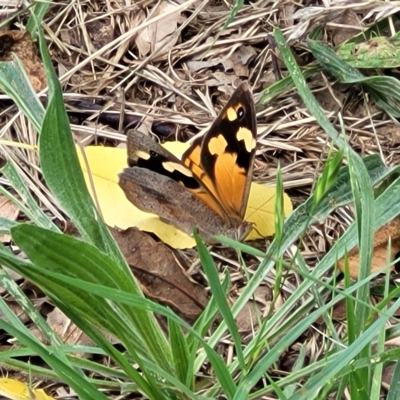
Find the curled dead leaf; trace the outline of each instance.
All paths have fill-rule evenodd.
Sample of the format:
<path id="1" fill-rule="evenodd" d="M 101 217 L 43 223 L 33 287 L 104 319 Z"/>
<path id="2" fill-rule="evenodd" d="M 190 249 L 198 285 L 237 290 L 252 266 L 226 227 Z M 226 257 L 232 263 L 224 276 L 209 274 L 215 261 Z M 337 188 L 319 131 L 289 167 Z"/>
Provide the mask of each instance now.
<path id="1" fill-rule="evenodd" d="M 188 321 L 194 321 L 202 311 L 206 304 L 207 300 L 207 294 L 204 288 L 192 281 L 182 268 L 177 258 L 171 250 L 161 242 L 157 242 L 149 235 L 135 228 L 131 228 L 122 232 L 115 229 L 111 230 L 116 241 L 122 253 L 131 267 L 135 276 L 139 281 L 145 294 L 152 299 L 169 306 L 179 313 L 182 317 Z"/>
<path id="2" fill-rule="evenodd" d="M 181 22 L 181 18 L 180 11 L 174 12 L 174 11 L 178 6 L 166 1 L 162 1 L 157 3 L 152 12 L 151 18 L 161 17 L 154 22 L 146 26 L 138 32 L 135 41 L 138 49 L 141 56 L 146 56 L 150 51 L 153 52 L 160 51 L 159 55 L 166 54 L 176 43 L 179 37 L 177 34 L 174 38 L 172 34 L 176 31 L 178 22 Z"/>
<path id="3" fill-rule="evenodd" d="M 89 346 L 94 345 L 94 342 L 85 334 L 74 324 L 72 323 L 70 319 L 57 308 L 56 308 L 47 315 L 47 322 L 51 328 L 54 333 L 61 339 L 63 343 L 73 345 Z"/>
<path id="4" fill-rule="evenodd" d="M 2 217 L 12 221 L 16 220 L 20 212 L 20 209 L 9 199 L 3 195 L 0 195 L 0 217 Z M 0 233 L 0 242 L 3 243 L 10 241 L 11 237 L 10 235 Z"/>
<path id="5" fill-rule="evenodd" d="M 400 217 L 397 217 L 377 230 L 374 235 L 374 247 L 371 262 L 371 272 L 375 272 L 383 268 L 388 262 L 393 260 L 395 256 L 400 250 Z M 347 252 L 347 260 L 349 269 L 349 273 L 352 278 L 358 278 L 359 255 L 358 252 L 358 246 Z M 338 260 L 338 266 L 344 273 L 345 265 L 345 259 Z M 393 270 L 393 266 L 391 266 L 389 270 Z M 388 255 L 388 251 L 390 250 L 389 258 Z M 388 247 L 390 242 L 390 248 Z"/>
<path id="6" fill-rule="evenodd" d="M 35 46 L 28 31 L 10 30 L 12 31 L 0 31 L 0 61 L 12 61 L 13 57 L 12 53 L 15 53 L 21 61 L 35 91 L 38 92 L 46 87 L 46 82 L 44 70 L 41 60 L 37 55 L 37 51 Z"/>

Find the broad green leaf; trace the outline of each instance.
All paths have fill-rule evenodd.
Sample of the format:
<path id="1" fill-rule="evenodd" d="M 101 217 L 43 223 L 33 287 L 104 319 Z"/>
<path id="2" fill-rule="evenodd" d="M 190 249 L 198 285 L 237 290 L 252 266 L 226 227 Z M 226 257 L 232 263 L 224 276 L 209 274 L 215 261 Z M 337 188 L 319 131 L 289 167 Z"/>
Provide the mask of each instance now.
<path id="1" fill-rule="evenodd" d="M 390 38 L 385 36 L 375 37 L 360 43 L 345 43 L 339 46 L 336 50 L 336 54 L 345 62 L 356 68 L 395 68 L 400 66 L 400 39 L 397 37 Z"/>

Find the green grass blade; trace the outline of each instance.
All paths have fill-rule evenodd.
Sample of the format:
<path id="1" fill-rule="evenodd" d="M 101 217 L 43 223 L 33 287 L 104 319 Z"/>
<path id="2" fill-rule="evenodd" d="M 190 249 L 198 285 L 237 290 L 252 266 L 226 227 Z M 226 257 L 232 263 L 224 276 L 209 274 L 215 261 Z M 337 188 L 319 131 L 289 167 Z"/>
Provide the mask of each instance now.
<path id="1" fill-rule="evenodd" d="M 170 346 L 174 363 L 174 367 L 177 378 L 182 382 L 186 383 L 189 388 L 193 388 L 194 381 L 194 377 L 192 367 L 189 363 L 190 355 L 189 349 L 185 338 L 182 332 L 181 328 L 176 322 L 169 318 L 168 323 L 168 330 L 169 334 Z"/>
<path id="2" fill-rule="evenodd" d="M 20 198 L 24 199 L 24 204 L 16 197 L 2 187 L 0 187 L 0 193 L 2 193 L 9 199 L 34 223 L 39 226 L 58 232 L 59 230 L 42 210 L 33 197 L 18 173 L 16 167 L 10 159 L 2 169 L 0 170 L 9 181 L 13 189 L 19 194 Z"/>
<path id="3" fill-rule="evenodd" d="M 0 217 L 0 233 L 2 233 L 9 234 L 12 227 L 18 225 L 18 223 L 16 222 L 3 217 Z M 2 193 L 1 190 L 0 193 Z"/>
<path id="4" fill-rule="evenodd" d="M 334 51 L 323 44 L 322 42 L 313 40 L 308 40 L 307 44 L 312 53 L 322 67 L 326 69 L 336 77 L 342 82 L 355 83 L 361 81 L 364 77 L 364 75 L 356 69 L 338 57 Z"/>
<path id="5" fill-rule="evenodd" d="M 195 238 L 201 263 L 202 266 L 207 276 L 211 291 L 215 299 L 215 301 L 232 337 L 239 363 L 244 371 L 246 370 L 243 354 L 241 346 L 241 341 L 233 315 L 226 300 L 225 294 L 219 281 L 219 278 L 216 267 L 206 247 L 201 240 L 199 236 L 195 234 Z M 223 368 L 216 373 L 221 375 L 219 381 L 224 383 L 223 387 L 229 398 L 231 399 L 236 389 L 234 382 L 225 368 Z"/>
<path id="6" fill-rule="evenodd" d="M 325 132 L 335 144 L 338 148 L 343 148 L 346 146 L 346 142 L 339 135 L 334 126 L 330 123 L 315 98 L 312 94 L 308 86 L 300 68 L 299 68 L 293 55 L 290 49 L 285 41 L 284 37 L 279 29 L 274 29 L 274 36 L 278 47 L 284 62 L 295 85 L 298 92 L 307 108 L 316 119 L 318 123 Z"/>
<path id="7" fill-rule="evenodd" d="M 356 214 L 355 223 L 356 221 L 359 251 L 358 280 L 363 282 L 370 274 L 370 269 L 373 246 L 373 221 L 375 213 L 374 206 L 374 195 L 370 179 L 360 158 L 355 156 L 349 156 L 349 168 Z M 354 309 L 355 320 L 355 324 L 357 328 L 357 337 L 367 326 L 367 321 L 369 309 L 366 305 L 370 297 L 368 281 L 357 290 L 356 298 L 361 302 L 357 302 Z M 367 382 L 369 379 L 369 371 L 367 367 L 357 372 L 354 376 L 362 382 Z M 359 354 L 361 358 L 369 356 L 369 346 L 365 346 Z M 360 393 L 359 382 L 355 382 L 353 386 L 353 394 Z"/>
<path id="8" fill-rule="evenodd" d="M 352 361 L 359 354 L 360 350 L 373 341 L 377 334 L 382 329 L 384 329 L 386 323 L 400 305 L 400 298 L 388 309 L 388 313 L 380 316 L 357 340 L 346 349 L 340 352 L 335 354 L 332 358 L 319 372 L 309 379 L 303 387 L 301 392 L 291 398 L 291 399 L 302 400 L 306 400 L 315 396 L 318 392 L 322 385 L 331 379 Z"/>
<path id="9" fill-rule="evenodd" d="M 379 400 L 380 398 L 382 387 L 382 382 L 384 367 L 384 363 L 379 363 L 371 372 L 372 379 L 371 386 L 371 392 L 370 396 L 371 400 Z M 382 354 L 385 350 L 386 330 L 381 330 L 378 335 L 376 344 L 375 349 L 371 349 L 371 352 L 378 354 Z M 388 298 L 389 296 L 390 274 L 387 272 L 385 282 L 384 297 Z M 389 243 L 387 255 L 387 262 L 390 263 L 390 243 Z M 387 314 L 387 306 L 383 306 L 382 310 L 384 314 Z"/>
<path id="10" fill-rule="evenodd" d="M 224 31 L 229 25 L 232 21 L 235 16 L 242 6 L 243 6 L 244 0 L 235 0 L 232 8 L 225 22 L 221 28 L 221 31 Z"/>
<path id="11" fill-rule="evenodd" d="M 61 301 L 64 298 L 63 289 L 67 290 L 71 287 L 70 291 L 73 293 L 79 293 L 82 298 L 86 292 L 90 293 L 100 299 L 104 298 L 114 301 L 115 303 L 128 305 L 136 310 L 150 311 L 158 313 L 168 318 L 173 320 L 184 327 L 190 334 L 194 336 L 204 349 L 210 362 L 223 385 L 223 389 L 227 390 L 226 386 L 230 384 L 230 376 L 224 363 L 215 351 L 210 348 L 205 340 L 193 330 L 191 326 L 186 323 L 177 316 L 170 310 L 165 307 L 136 295 L 109 287 L 102 286 L 78 279 L 69 277 L 62 274 L 50 271 L 49 268 L 42 268 L 25 263 L 9 253 L 0 251 L 0 262 L 17 271 L 32 281 L 46 287 L 47 292 L 53 288 L 55 292 L 59 294 L 60 299 L 54 297 L 53 302 L 59 308 L 68 316 L 97 343 L 117 362 L 121 365 L 129 376 L 131 376 L 137 383 L 139 379 L 135 377 L 135 370 L 132 370 L 130 363 L 126 364 L 125 358 L 119 354 L 111 344 L 87 323 L 88 319 L 86 314 L 76 312 L 77 307 L 74 301 L 69 308 L 69 302 L 66 304 Z M 175 382 L 176 388 L 179 382 L 170 374 L 158 364 L 150 361 L 147 356 L 143 370 L 147 368 L 154 373 L 155 369 L 159 375 L 164 379 L 169 379 L 169 382 Z M 80 317 L 85 315 L 85 321 Z M 180 389 L 185 392 L 184 387 Z M 146 357 L 147 353 L 142 356 Z"/>
<path id="12" fill-rule="evenodd" d="M 58 359 L 51 347 L 44 346 L 36 340 L 20 331 L 11 325 L 0 319 L 0 327 L 10 333 L 12 336 L 17 338 L 21 344 L 32 349 L 33 352 L 38 355 L 50 366 L 56 371 L 58 376 L 62 377 L 63 380 L 74 389 L 81 399 L 94 400 L 107 400 L 107 397 L 105 396 L 92 385 L 87 380 L 84 376 L 76 372 L 75 370 Z"/>
<path id="13" fill-rule="evenodd" d="M 109 310 L 109 305 L 105 300 L 105 294 L 111 288 L 103 288 L 104 294 L 98 289 L 90 296 L 84 291 L 77 291 L 74 286 L 69 285 L 64 275 L 58 274 L 61 279 L 57 280 L 50 274 L 47 268 L 41 269 L 19 260 L 9 252 L 3 251 L 0 255 L 0 259 L 3 264 L 17 271 L 42 288 L 44 292 L 48 294 L 53 303 L 96 343 L 103 348 L 110 357 L 121 366 L 128 376 L 136 382 L 143 392 L 148 394 L 152 398 L 157 398 L 156 394 L 160 391 L 152 374 L 141 361 L 142 360 L 132 346 L 133 343 L 140 348 L 141 341 L 130 332 L 129 328 L 120 315 L 113 310 Z M 128 334 L 124 333 L 128 329 L 132 342 L 125 341 L 126 347 L 141 369 L 143 374 L 138 373 L 127 360 L 125 356 L 118 352 L 103 334 L 104 330 L 110 332 L 116 337 L 122 337 L 122 342 Z M 87 286 L 87 282 L 81 281 L 83 289 Z M 149 353 L 143 352 L 142 357 L 147 357 Z M 57 353 L 57 346 L 53 351 Z M 143 379 L 142 374 L 148 379 Z"/>
<path id="14" fill-rule="evenodd" d="M 341 150 L 332 155 L 332 148 L 330 150 L 321 175 L 319 176 L 315 185 L 313 196 L 315 205 L 316 206 L 333 184 L 337 181 L 338 175 L 342 162 L 343 155 L 343 151 Z"/>
<path id="15" fill-rule="evenodd" d="M 30 31 L 32 35 L 42 21 L 44 16 L 46 13 L 49 7 L 52 3 L 49 1 L 42 1 L 34 3 L 34 7 L 30 15 L 29 19 L 25 28 L 29 31 Z"/>
<path id="16" fill-rule="evenodd" d="M 301 333 L 308 329 L 318 316 L 329 309 L 330 305 L 326 304 L 321 308 L 300 320 L 300 322 L 293 328 L 289 330 L 275 346 L 269 349 L 265 353 L 257 362 L 248 375 L 241 383 L 235 395 L 234 400 L 247 398 L 249 391 L 259 380 L 265 373 L 265 372 L 279 357 L 283 349 L 286 348 L 298 338 Z"/>
<path id="17" fill-rule="evenodd" d="M 261 104 L 265 104 L 275 97 L 284 92 L 293 88 L 294 86 L 293 80 L 291 76 L 286 76 L 278 81 L 273 83 L 266 88 L 262 91 L 261 96 L 257 104 L 257 105 Z M 322 69 L 320 66 L 313 65 L 307 68 L 302 69 L 302 72 L 305 79 L 309 78 Z"/>
<path id="18" fill-rule="evenodd" d="M 14 57 L 12 61 L 0 62 L 0 87 L 5 93 L 9 95 L 18 107 L 27 117 L 37 130 L 40 130 L 44 114 L 44 110 L 43 106 L 39 100 L 37 95 L 33 88 L 22 64 L 18 58 Z"/>
<path id="19" fill-rule="evenodd" d="M 48 342 L 52 344 L 56 343 L 60 344 L 61 343 L 57 336 L 51 330 L 46 322 L 21 289 L 8 274 L 4 270 L 0 270 L 0 286 L 6 290 L 9 295 L 21 306 L 22 310 L 26 313 L 43 335 Z M 11 324 L 21 330 L 25 327 L 9 308 L 2 298 L 0 298 L 0 306 L 2 313 Z M 29 330 L 27 334 L 31 334 Z M 3 251 L 7 251 L 5 248 Z"/>
<path id="20" fill-rule="evenodd" d="M 398 400 L 400 397 L 400 362 L 398 361 L 397 361 L 394 369 L 390 384 L 390 388 L 387 395 L 386 400 Z"/>
<path id="21" fill-rule="evenodd" d="M 71 237 L 55 233 L 33 226 L 21 224 L 11 230 L 12 236 L 15 241 L 36 265 L 70 276 L 116 288 L 140 295 L 142 294 L 138 289 L 131 274 L 122 269 L 110 258 L 91 245 Z M 142 351 L 147 352 L 167 370 L 171 367 L 171 361 L 167 343 L 164 336 L 151 316 L 146 312 L 124 308 L 125 316 L 133 325 L 139 349 L 143 346 Z M 93 323 L 102 323 L 105 328 L 118 336 L 117 327 L 122 330 L 121 324 L 117 325 L 118 321 L 118 313 L 112 310 L 105 300 L 98 297 L 85 297 L 81 294 L 72 290 L 68 295 L 68 303 L 79 306 Z M 55 292 L 51 292 L 51 285 L 46 291 L 49 296 L 59 298 L 60 287 Z M 126 326 L 125 330 L 127 335 L 132 327 Z"/>

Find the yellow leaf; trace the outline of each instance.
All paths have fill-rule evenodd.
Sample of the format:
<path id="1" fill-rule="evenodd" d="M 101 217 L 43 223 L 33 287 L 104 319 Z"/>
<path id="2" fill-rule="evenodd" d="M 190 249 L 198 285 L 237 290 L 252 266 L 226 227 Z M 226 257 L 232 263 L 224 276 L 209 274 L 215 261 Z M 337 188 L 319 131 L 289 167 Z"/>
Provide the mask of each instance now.
<path id="1" fill-rule="evenodd" d="M 127 167 L 127 161 L 126 149 L 97 146 L 89 146 L 84 149 L 89 166 L 90 174 L 88 174 L 83 158 L 79 148 L 77 150 L 80 162 L 88 189 L 93 198 L 98 201 L 98 205 L 106 224 L 112 227 L 117 227 L 121 229 L 126 229 L 134 226 L 141 230 L 155 233 L 162 241 L 175 248 L 189 248 L 195 245 L 194 239 L 185 233 L 176 229 L 160 220 L 157 215 L 146 213 L 140 210 L 127 200 L 124 193 L 118 184 L 118 175 L 123 169 Z M 95 190 L 96 196 L 95 198 L 93 195 L 90 177 L 91 176 Z"/>
<path id="2" fill-rule="evenodd" d="M 0 395 L 5 396 L 5 398 L 13 400 L 33 400 L 31 399 L 40 400 L 55 400 L 53 397 L 49 396 L 41 389 L 33 389 L 28 386 L 28 384 L 21 382 L 17 380 L 5 378 L 0 378 Z"/>
<path id="3" fill-rule="evenodd" d="M 275 230 L 274 223 L 275 199 L 276 186 L 270 185 L 265 185 L 252 182 L 250 189 L 249 199 L 245 215 L 245 220 L 254 224 L 254 228 L 246 238 L 246 240 L 251 240 L 274 235 Z M 283 198 L 284 196 L 284 215 L 287 216 L 292 210 L 292 204 L 289 197 L 284 193 Z"/>
<path id="4" fill-rule="evenodd" d="M 124 229 L 134 226 L 143 231 L 153 232 L 164 242 L 174 248 L 189 248 L 195 245 L 194 239 L 185 233 L 168 224 L 161 221 L 157 215 L 146 213 L 140 210 L 127 200 L 124 193 L 118 184 L 118 175 L 127 165 L 127 160 L 126 150 L 117 148 L 96 146 L 89 146 L 84 149 L 89 166 L 90 174 L 88 173 L 84 159 L 79 148 L 77 150 L 81 166 L 90 192 L 93 198 L 91 179 L 94 185 L 96 196 L 100 210 L 107 225 Z M 246 239 L 254 239 L 272 235 L 274 231 L 274 219 L 275 187 L 252 183 L 246 215 L 246 220 L 254 223 L 255 228 Z M 186 150 L 189 144 L 178 142 L 169 142 L 164 145 L 169 151 L 178 157 Z M 284 194 L 284 205 L 285 215 L 291 212 L 292 206 L 288 196 Z"/>

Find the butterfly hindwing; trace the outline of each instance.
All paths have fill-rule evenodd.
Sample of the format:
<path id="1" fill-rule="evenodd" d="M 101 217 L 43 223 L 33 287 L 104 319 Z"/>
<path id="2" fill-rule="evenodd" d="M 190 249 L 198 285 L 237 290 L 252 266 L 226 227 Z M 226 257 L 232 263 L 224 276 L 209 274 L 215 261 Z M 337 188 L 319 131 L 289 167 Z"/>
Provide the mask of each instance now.
<path id="1" fill-rule="evenodd" d="M 190 234 L 192 231 L 193 227 L 197 226 L 204 237 L 208 240 L 212 241 L 212 236 L 218 234 L 223 234 L 231 237 L 235 237 L 236 233 L 232 227 L 226 226 L 224 219 L 222 218 L 182 185 L 165 175 L 159 174 L 146 168 L 134 167 L 126 168 L 119 174 L 119 184 L 128 199 L 138 208 L 143 211 L 153 213 L 158 215 L 160 219 L 173 225 L 179 229 Z"/>

